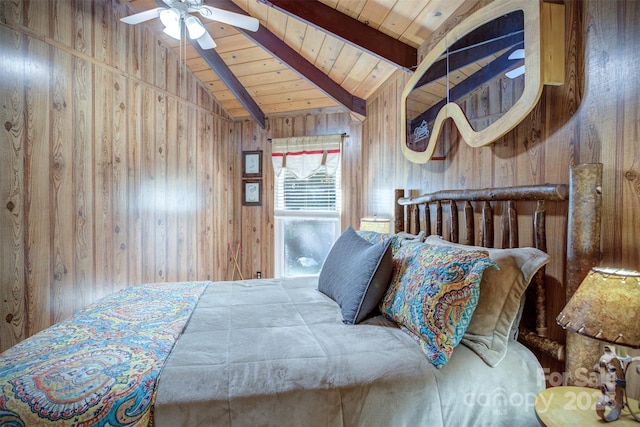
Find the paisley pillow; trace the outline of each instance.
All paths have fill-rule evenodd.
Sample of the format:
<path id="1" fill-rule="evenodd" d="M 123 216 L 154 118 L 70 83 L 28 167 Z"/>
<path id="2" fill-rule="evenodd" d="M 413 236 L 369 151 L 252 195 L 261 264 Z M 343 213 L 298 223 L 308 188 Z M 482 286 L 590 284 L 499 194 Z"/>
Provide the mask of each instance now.
<path id="1" fill-rule="evenodd" d="M 406 332 L 416 338 L 424 352 L 435 366 L 442 366 L 448 361 L 454 349 L 463 337 L 479 299 L 479 288 L 484 270 L 489 266 L 498 267 L 490 258 L 486 250 L 466 250 L 438 245 L 414 244 L 400 247 L 393 261 L 393 274 L 391 283 L 380 305 L 381 313 L 397 323 Z"/>
<path id="2" fill-rule="evenodd" d="M 542 251 L 534 248 L 518 248 L 502 249 L 488 248 L 487 251 L 491 259 L 499 266 L 499 270 L 487 270 L 483 276 L 480 286 L 480 295 L 478 305 L 463 338 L 462 343 L 470 348 L 480 356 L 488 365 L 494 367 L 498 365 L 505 356 L 513 329 L 517 330 L 527 287 L 537 271 L 550 261 L 550 257 Z M 427 244 L 436 244 L 470 250 L 483 250 L 484 248 L 453 243 L 447 241 L 437 236 L 430 236 L 427 240 Z"/>

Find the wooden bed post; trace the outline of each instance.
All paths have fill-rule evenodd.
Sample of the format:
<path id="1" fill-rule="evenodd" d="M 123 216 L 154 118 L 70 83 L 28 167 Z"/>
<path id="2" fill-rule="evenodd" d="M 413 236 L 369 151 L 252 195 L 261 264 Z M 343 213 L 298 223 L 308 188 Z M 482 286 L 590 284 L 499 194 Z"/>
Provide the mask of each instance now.
<path id="1" fill-rule="evenodd" d="M 570 176 L 570 197 L 568 211 L 567 262 L 566 271 L 566 302 L 570 299 L 590 269 L 600 261 L 600 241 L 602 196 L 601 192 L 602 180 L 602 164 L 583 164 L 572 166 Z M 597 341 L 567 330 L 566 341 L 566 370 L 568 374 L 568 385 L 587 385 L 575 383 L 578 378 L 584 378 L 592 371 L 600 356 L 600 348 Z"/>
<path id="2" fill-rule="evenodd" d="M 405 210 L 404 206 L 400 205 L 397 201 L 405 196 L 405 189 L 395 189 L 394 200 L 394 233 L 398 233 L 405 230 Z"/>

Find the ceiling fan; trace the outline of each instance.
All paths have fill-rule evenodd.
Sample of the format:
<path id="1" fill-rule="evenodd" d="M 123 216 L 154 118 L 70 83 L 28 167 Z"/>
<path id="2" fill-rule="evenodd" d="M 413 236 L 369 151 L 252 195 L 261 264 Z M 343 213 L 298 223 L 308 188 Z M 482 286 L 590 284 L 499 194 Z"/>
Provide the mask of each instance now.
<path id="1" fill-rule="evenodd" d="M 216 43 L 198 18 L 189 13 L 197 11 L 202 17 L 246 29 L 250 31 L 257 31 L 260 22 L 255 18 L 205 5 L 203 0 L 162 0 L 169 7 L 160 7 L 137 13 L 120 19 L 121 22 L 128 24 L 138 24 L 158 17 L 164 26 L 164 33 L 177 40 L 181 39 L 182 30 L 183 26 L 190 39 L 196 40 L 203 49 L 211 49 L 216 47 Z"/>

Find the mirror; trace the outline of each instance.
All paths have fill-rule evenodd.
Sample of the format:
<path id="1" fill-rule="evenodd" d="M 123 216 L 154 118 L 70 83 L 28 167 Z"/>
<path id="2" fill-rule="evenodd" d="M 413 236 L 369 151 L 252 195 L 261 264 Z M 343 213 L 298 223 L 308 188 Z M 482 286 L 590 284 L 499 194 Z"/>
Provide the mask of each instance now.
<path id="1" fill-rule="evenodd" d="M 450 31 L 426 56 L 409 81 L 402 95 L 401 106 L 402 147 L 405 157 L 416 163 L 425 163 L 432 158 L 444 121 L 449 118 L 454 121 L 463 139 L 472 147 L 484 146 L 493 142 L 515 127 L 535 106 L 541 94 L 543 82 L 561 84 L 564 76 L 564 55 L 556 49 L 564 49 L 564 10 L 562 5 L 548 4 L 530 0 L 496 0 L 471 15 Z M 555 49 L 545 49 L 546 64 L 543 69 L 541 32 L 553 32 Z M 541 26 L 542 19 L 554 23 Z M 553 40 L 551 34 L 546 34 L 545 40 Z M 553 63 L 562 61 L 562 68 Z M 543 76 L 544 69 L 550 70 L 547 75 Z"/>

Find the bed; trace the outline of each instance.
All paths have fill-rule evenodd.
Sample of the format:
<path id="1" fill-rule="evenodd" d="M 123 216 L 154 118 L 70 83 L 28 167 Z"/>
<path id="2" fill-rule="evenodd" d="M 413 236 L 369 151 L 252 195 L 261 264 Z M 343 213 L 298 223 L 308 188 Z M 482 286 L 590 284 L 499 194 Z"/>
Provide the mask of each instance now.
<path id="1" fill-rule="evenodd" d="M 542 274 L 550 258 L 542 249 L 509 247 L 498 249 L 474 246 L 475 241 L 451 242 L 437 236 L 439 219 L 432 228 L 426 206 L 433 202 L 438 217 L 441 200 L 453 200 L 441 193 L 399 200 L 403 232 L 387 235 L 348 228 L 333 246 L 319 277 L 141 284 L 108 296 L 84 310 L 5 351 L 0 357 L 0 425 L 55 425 L 254 426 L 258 425 L 299 426 L 403 426 L 538 425 L 533 408 L 534 396 L 545 387 L 544 373 L 534 353 L 517 339 L 518 329 L 526 287 Z M 518 200 L 570 200 L 571 186 L 559 185 L 517 188 Z M 562 346 L 534 333 L 543 347 L 556 352 Z M 513 194 L 513 189 L 490 191 L 488 200 L 502 200 L 502 194 Z M 594 210 L 594 203 L 586 203 L 568 215 Z M 501 291 L 490 290 L 497 279 L 507 283 Z M 486 219 L 481 234 L 487 236 Z"/>

